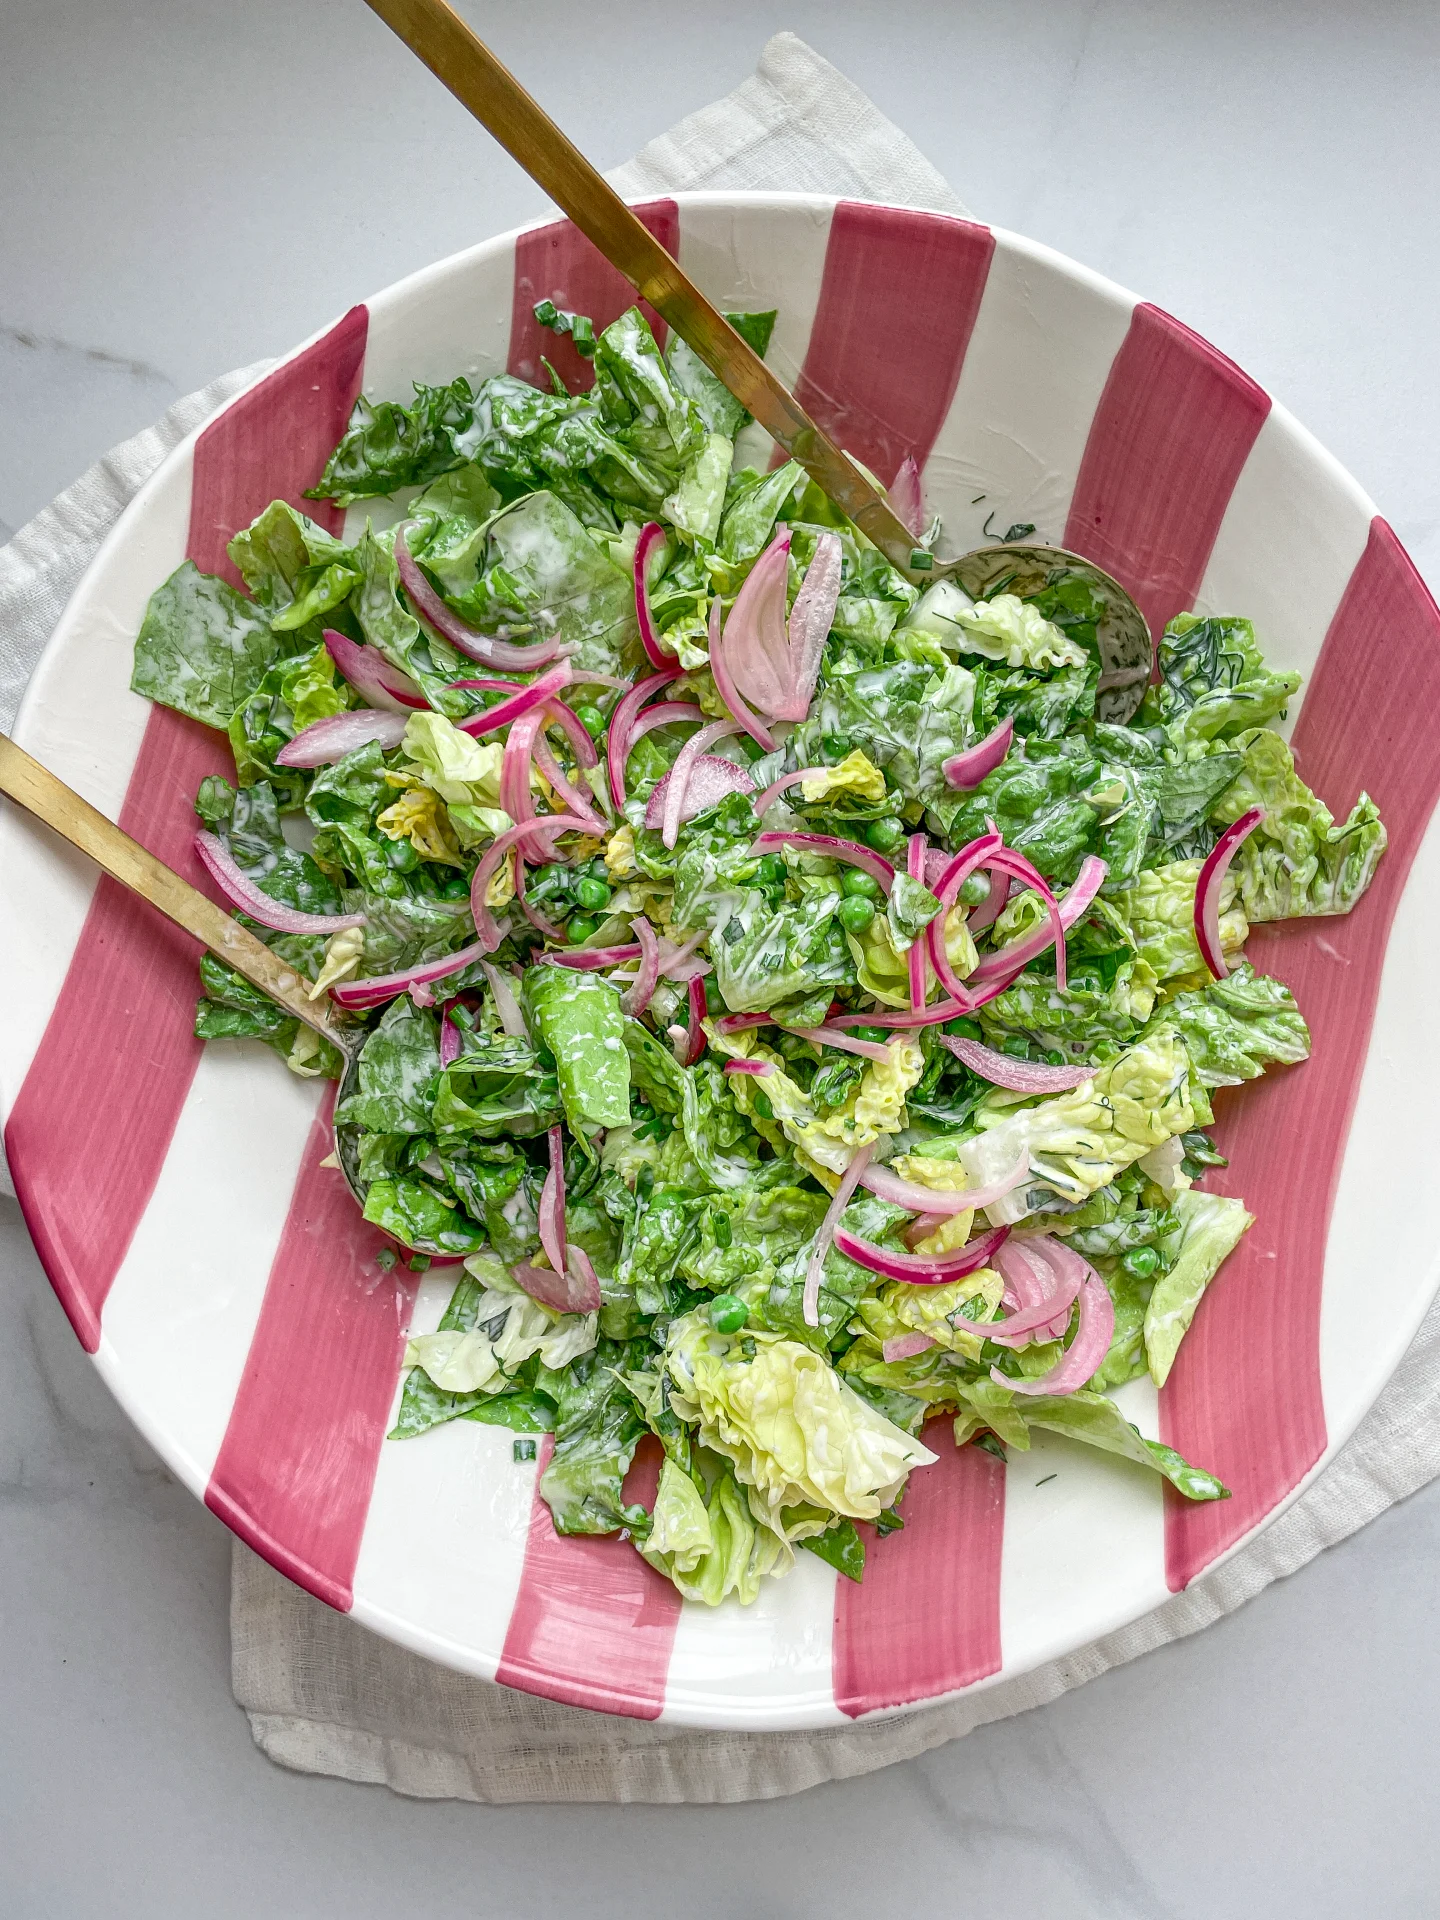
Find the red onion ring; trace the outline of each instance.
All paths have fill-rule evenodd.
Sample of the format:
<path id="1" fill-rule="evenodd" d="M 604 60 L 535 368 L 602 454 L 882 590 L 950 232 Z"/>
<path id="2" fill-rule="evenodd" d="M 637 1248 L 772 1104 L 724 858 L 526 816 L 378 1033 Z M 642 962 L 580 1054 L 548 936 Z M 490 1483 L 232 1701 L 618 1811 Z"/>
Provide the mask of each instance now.
<path id="1" fill-rule="evenodd" d="M 549 1169 L 544 1182 L 538 1209 L 538 1231 L 542 1246 L 557 1274 L 564 1274 L 567 1266 L 566 1241 L 565 1186 L 563 1164 L 563 1128 L 558 1124 L 548 1129 Z"/>
<path id="2" fill-rule="evenodd" d="M 892 1364 L 915 1356 L 933 1347 L 936 1343 L 930 1335 L 916 1331 L 886 1339 L 882 1344 L 882 1357 L 886 1364 Z"/>
<path id="3" fill-rule="evenodd" d="M 662 726 L 703 722 L 705 717 L 703 710 L 698 704 L 691 702 L 661 701 L 646 709 L 632 724 L 627 745 L 627 757 L 639 740 L 650 731 Z"/>
<path id="4" fill-rule="evenodd" d="M 624 771 L 630 748 L 634 720 L 643 705 L 665 687 L 682 676 L 683 669 L 671 663 L 652 675 L 639 681 L 618 702 L 611 716 L 607 737 L 607 770 L 612 801 L 617 809 L 623 806 L 626 798 Z"/>
<path id="5" fill-rule="evenodd" d="M 659 943 L 649 919 L 642 914 L 633 921 L 633 929 L 638 939 L 641 964 L 635 980 L 623 1001 L 625 1009 L 632 1017 L 639 1018 L 649 1004 L 659 980 L 661 957 Z"/>
<path id="6" fill-rule="evenodd" d="M 954 1035 L 940 1035 L 940 1042 L 979 1077 L 1008 1090 L 1025 1093 L 1059 1092 L 1073 1089 L 1094 1076 L 1097 1069 L 1091 1066 L 1063 1067 L 1020 1060 L 971 1039 Z"/>
<path id="7" fill-rule="evenodd" d="M 1204 963 L 1217 981 L 1227 978 L 1230 970 L 1222 952 L 1219 925 L 1219 903 L 1223 882 L 1235 855 L 1244 841 L 1266 817 L 1263 807 L 1250 809 L 1224 830 L 1202 866 L 1197 882 L 1194 911 L 1195 936 Z"/>
<path id="8" fill-rule="evenodd" d="M 839 837 L 796 830 L 763 831 L 752 844 L 751 853 L 766 852 L 788 846 L 853 865 L 870 874 L 880 884 L 887 897 L 893 885 L 895 870 L 891 863 L 867 847 Z"/>
<path id="9" fill-rule="evenodd" d="M 684 1054 L 681 1064 L 687 1067 L 694 1066 L 705 1052 L 706 1040 L 703 1023 L 707 1010 L 706 994 L 702 977 L 696 974 L 688 983 L 687 1005 L 688 1009 L 688 1023 L 685 1035 Z"/>
<path id="10" fill-rule="evenodd" d="M 986 738 L 946 760 L 941 767 L 947 783 L 956 789 L 968 791 L 976 787 L 1007 758 L 1013 739 L 1013 718 L 1008 716 Z"/>
<path id="11" fill-rule="evenodd" d="M 870 1166 L 862 1183 L 879 1198 L 939 1220 L 970 1210 L 983 1210 L 1003 1198 L 1024 1182 L 1029 1172 L 1029 1153 L 1022 1155 L 1010 1172 L 985 1187 L 966 1191 L 933 1189 L 922 1183 L 907 1181 L 883 1166 Z"/>
<path id="12" fill-rule="evenodd" d="M 651 521 L 641 531 L 636 544 L 633 565 L 634 600 L 637 623 L 643 648 L 652 666 L 659 670 L 671 665 L 674 659 L 673 651 L 664 647 L 655 626 L 648 599 L 648 574 L 649 562 L 657 547 L 664 545 L 667 538 L 664 527 Z"/>
<path id="13" fill-rule="evenodd" d="M 373 740 L 388 752 L 400 744 L 407 722 L 401 713 L 365 708 L 338 713 L 312 722 L 282 747 L 275 757 L 278 765 L 306 769 L 331 764 Z"/>
<path id="14" fill-rule="evenodd" d="M 1112 1298 L 1103 1280 L 1086 1264 L 1079 1291 L 1079 1319 L 1073 1340 L 1054 1368 L 1040 1378 L 1013 1378 L 992 1367 L 991 1376 L 995 1382 L 1015 1392 L 1031 1396 L 1068 1394 L 1086 1385 L 1103 1362 L 1113 1337 L 1115 1314 Z"/>
<path id="15" fill-rule="evenodd" d="M 460 1031 L 450 1018 L 451 1009 L 458 1003 L 458 996 L 446 1002 L 441 1009 L 439 1025 L 439 1057 L 441 1068 L 447 1068 L 462 1052 L 462 1040 Z"/>
<path id="16" fill-rule="evenodd" d="M 445 978 L 482 959 L 488 950 L 480 941 L 440 958 L 393 974 L 333 983 L 328 989 L 331 999 L 346 1010 L 366 1010 L 395 998 L 400 994 Z"/>
<path id="17" fill-rule="evenodd" d="M 530 1034 L 512 984 L 505 974 L 488 960 L 479 963 L 489 986 L 502 1029 L 510 1037 L 530 1040 Z"/>
<path id="18" fill-rule="evenodd" d="M 326 648 L 343 678 L 360 693 L 371 707 L 395 713 L 402 713 L 426 708 L 428 703 L 418 686 L 406 675 L 393 667 L 377 649 L 357 643 L 333 629 L 324 629 L 323 637 Z"/>
<path id="19" fill-rule="evenodd" d="M 802 1302 L 802 1315 L 807 1326 L 819 1326 L 819 1296 L 825 1262 L 832 1244 L 837 1244 L 839 1224 L 854 1192 L 868 1168 L 874 1149 L 873 1142 L 859 1148 L 847 1167 L 822 1221 L 808 1260 Z"/>
<path id="20" fill-rule="evenodd" d="M 479 633 L 454 614 L 427 580 L 409 551 L 404 526 L 395 533 L 394 553 L 400 580 L 416 614 L 466 657 L 494 667 L 518 671 L 535 671 L 564 651 L 560 639 L 517 644 Z"/>
<path id="21" fill-rule="evenodd" d="M 1051 945 L 1048 923 L 1024 939 L 985 956 L 970 977 L 969 986 L 972 991 L 988 988 L 993 982 L 1003 981 L 1007 986 L 1025 966 Z M 1063 932 L 1068 934 L 1084 915 L 1099 892 L 1108 872 L 1107 863 L 1092 854 L 1083 861 L 1077 876 L 1059 906 L 1059 918 Z M 1007 853 L 1007 862 L 1000 865 L 1000 870 L 1022 880 L 1024 885 L 1033 887 L 1033 882 L 1015 870 L 1016 857 Z M 1064 970 L 1060 963 L 1064 948 L 1063 938 L 1057 948 L 1057 986 L 1064 991 Z"/>
<path id="22" fill-rule="evenodd" d="M 768 753 L 775 750 L 775 738 L 742 698 L 735 684 L 725 652 L 720 597 L 716 595 L 711 604 L 708 626 L 709 661 L 713 680 L 723 702 L 747 733 Z"/>
<path id="23" fill-rule="evenodd" d="M 718 720 L 709 723 L 685 741 L 666 777 L 661 832 L 663 844 L 668 848 L 674 848 L 683 816 L 687 791 L 692 772 L 700 756 L 712 745 L 741 731 L 740 723 L 733 720 Z M 647 825 L 650 811 L 647 806 Z"/>
<path id="24" fill-rule="evenodd" d="M 890 1056 L 887 1047 L 879 1042 L 863 1040 L 831 1032 L 822 1027 L 790 1029 L 799 1037 L 818 1047 L 827 1047 L 863 1057 L 883 1065 L 888 1065 Z"/>
<path id="25" fill-rule="evenodd" d="M 592 834 L 603 837 L 609 832 L 608 824 L 596 810 L 592 796 L 576 787 L 561 770 L 545 738 L 543 726 L 535 735 L 531 751 L 535 762 L 541 774 L 571 812 L 589 821 Z"/>
<path id="26" fill-rule="evenodd" d="M 990 1230 L 962 1248 L 937 1256 L 901 1255 L 838 1228 L 835 1237 L 835 1248 L 861 1266 L 889 1278 L 921 1285 L 943 1285 L 988 1264 L 1010 1233 L 1007 1225 Z"/>
<path id="27" fill-rule="evenodd" d="M 723 626 L 722 669 L 731 685 L 748 705 L 770 716 L 785 702 L 790 677 L 785 605 L 790 544 L 789 527 L 776 533 L 743 582 Z"/>
<path id="28" fill-rule="evenodd" d="M 588 832 L 585 822 L 574 815 L 556 814 L 539 819 L 521 820 L 496 838 L 480 860 L 472 880 L 471 909 L 479 939 L 477 943 L 481 954 L 488 954 L 499 944 L 501 933 L 484 899 L 489 883 L 511 846 L 521 847 L 555 834 L 568 831 Z"/>
<path id="29" fill-rule="evenodd" d="M 578 1246 L 569 1248 L 569 1272 L 561 1273 L 520 1262 L 510 1268 L 512 1276 L 529 1296 L 558 1314 L 596 1312 L 602 1303 L 598 1279 L 588 1258 Z"/>
<path id="30" fill-rule="evenodd" d="M 908 984 L 912 1011 L 922 1010 L 925 1005 L 928 989 L 926 961 L 928 942 L 916 936 L 907 951 Z M 910 836 L 907 852 L 907 874 L 924 885 L 928 844 L 925 835 L 916 833 Z"/>
<path id="31" fill-rule="evenodd" d="M 674 767 L 661 778 L 650 795 L 643 819 L 647 828 L 663 828 L 676 772 L 682 770 L 685 776 L 679 823 L 684 824 L 732 793 L 752 794 L 753 782 L 747 771 L 731 761 L 710 754 L 699 754 L 688 768 L 682 769 L 679 756 Z M 735 730 L 732 723 L 715 724 Z"/>
<path id="32" fill-rule="evenodd" d="M 517 855 L 514 871 L 514 896 L 528 922 L 538 930 L 547 939 L 559 942 L 565 940 L 566 935 L 564 927 L 553 922 L 534 907 L 527 897 L 526 884 L 526 857 L 523 853 Z M 547 858 L 553 856 L 555 851 L 553 843 L 537 842 L 536 852 L 543 850 Z"/>
<path id="33" fill-rule="evenodd" d="M 1073 1270 L 1056 1274 L 1054 1290 L 1034 1305 L 1024 1308 L 1002 1319 L 983 1324 L 984 1337 L 1004 1346 L 1014 1342 L 1025 1345 L 1039 1332 L 1053 1338 L 1052 1325 L 1064 1315 L 1064 1324 L 1068 1325 L 1069 1309 L 1081 1291 L 1085 1263 L 1078 1262 Z"/>
<path id="34" fill-rule="evenodd" d="M 364 913 L 328 915 L 303 912 L 280 902 L 267 895 L 246 875 L 214 834 L 203 830 L 196 833 L 194 845 L 202 861 L 229 901 L 262 926 L 278 932 L 294 934 L 327 934 L 367 925 Z"/>
<path id="35" fill-rule="evenodd" d="M 809 778 L 825 773 L 827 769 L 822 766 L 804 768 L 782 775 L 757 797 L 754 804 L 757 818 L 762 818 L 769 808 L 785 791 Z"/>
<path id="36" fill-rule="evenodd" d="M 568 660 L 562 660 L 538 676 L 535 680 L 508 699 L 455 723 L 458 729 L 474 737 L 506 726 L 539 706 L 543 706 L 559 688 L 569 683 L 572 676 Z"/>
<path id="37" fill-rule="evenodd" d="M 559 965 L 582 971 L 599 971 L 612 966 L 623 965 L 642 957 L 642 947 L 638 942 L 601 948 L 575 948 L 543 954 L 537 963 Z"/>
<path id="38" fill-rule="evenodd" d="M 842 551 L 838 534 L 828 530 L 817 537 L 812 558 L 790 612 L 783 673 L 786 684 L 784 700 L 774 709 L 774 719 L 802 723 L 808 716 L 828 635 L 833 621 L 842 582 Z"/>
<path id="39" fill-rule="evenodd" d="M 768 1076 L 776 1070 L 773 1062 L 749 1058 L 730 1058 L 725 1061 L 723 1070 L 726 1074 Z"/>
<path id="40" fill-rule="evenodd" d="M 918 540 L 924 532 L 925 520 L 921 473 L 914 454 L 908 452 L 886 492 L 890 506 L 907 530 Z"/>

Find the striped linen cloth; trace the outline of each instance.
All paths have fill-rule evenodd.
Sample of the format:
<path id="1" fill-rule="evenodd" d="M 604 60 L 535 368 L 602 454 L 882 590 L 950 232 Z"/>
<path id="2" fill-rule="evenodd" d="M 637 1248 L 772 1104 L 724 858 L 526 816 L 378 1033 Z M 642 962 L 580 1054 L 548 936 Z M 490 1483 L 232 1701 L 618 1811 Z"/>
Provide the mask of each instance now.
<path id="1" fill-rule="evenodd" d="M 1434 1418 L 1439 1309 L 1430 1317 L 1379 1404 L 1332 1466 L 1261 1539 L 1135 1624 L 1061 1661 L 952 1702 L 893 1718 L 790 1734 L 700 1733 L 652 1721 L 621 1720 L 451 1673 L 372 1635 L 291 1584 L 237 1541 L 232 1595 L 233 1683 L 259 1743 L 272 1758 L 298 1769 L 386 1783 L 405 1793 L 496 1801 L 567 1800 L 729 1801 L 778 1795 L 889 1764 L 1049 1698 L 1149 1648 L 1199 1629 L 1440 1472 L 1440 1423 Z M 768 44 L 755 74 L 730 96 L 684 121 L 613 176 L 631 198 L 688 188 L 805 189 L 964 214 L 943 179 L 857 89 L 788 33 Z M 177 403 L 155 427 L 116 449 L 0 550 L 0 724 L 8 725 L 33 661 L 103 535 L 165 453 L 261 369 L 251 367 Z M 1134 352 L 1166 353 L 1167 329 L 1136 327 Z M 1218 1541 L 1197 1554 L 1197 1567 L 1213 1557 Z"/>

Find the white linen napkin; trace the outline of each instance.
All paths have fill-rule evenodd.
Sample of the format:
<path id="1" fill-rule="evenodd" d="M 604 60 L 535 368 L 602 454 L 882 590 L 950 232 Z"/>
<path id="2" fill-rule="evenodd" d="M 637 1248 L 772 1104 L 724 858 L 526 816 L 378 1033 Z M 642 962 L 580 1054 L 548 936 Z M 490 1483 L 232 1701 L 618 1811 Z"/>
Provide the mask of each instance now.
<path id="1" fill-rule="evenodd" d="M 525 1801 L 719 1803 L 780 1796 L 910 1758 L 989 1722 L 1038 1705 L 1144 1652 L 1205 1627 L 1440 1474 L 1440 1307 L 1437 1302 L 1376 1406 L 1328 1470 L 1255 1543 L 1131 1626 L 1032 1673 L 947 1704 L 876 1722 L 798 1733 L 709 1733 L 625 1720 L 557 1704 L 454 1673 L 373 1635 L 294 1586 L 236 1540 L 231 1603 L 233 1687 L 262 1751 L 295 1770 L 386 1784 L 405 1794 L 504 1803 Z M 963 214 L 966 210 L 942 177 L 860 91 L 794 35 L 784 32 L 767 43 L 754 75 L 724 99 L 689 116 L 609 177 L 629 197 L 700 188 L 811 190 Z M 165 453 L 262 368 L 234 372 L 176 403 L 154 427 L 117 447 L 0 549 L 0 728 L 8 729 L 33 664 L 100 540 Z M 12 1191 L 0 1158 L 0 1188 Z"/>

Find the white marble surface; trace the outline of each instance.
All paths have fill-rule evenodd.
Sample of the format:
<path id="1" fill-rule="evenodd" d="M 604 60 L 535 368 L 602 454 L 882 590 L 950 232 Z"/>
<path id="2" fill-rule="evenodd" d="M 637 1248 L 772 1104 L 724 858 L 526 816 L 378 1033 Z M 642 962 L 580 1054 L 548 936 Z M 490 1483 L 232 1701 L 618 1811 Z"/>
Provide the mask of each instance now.
<path id="1" fill-rule="evenodd" d="M 256 1754 L 227 1688 L 228 1537 L 133 1435 L 80 1352 L 44 1282 L 12 1202 L 0 1208 L 0 1913 L 31 1916 L 382 1916 L 419 1908 L 543 1920 L 582 1905 L 598 1919 L 969 1912 L 1024 1903 L 1074 1920 L 1435 1914 L 1440 1908 L 1436 1828 L 1440 1489 L 1431 1488 L 1214 1629 L 926 1759 L 789 1803 L 717 1811 L 433 1805 L 280 1772 Z M 598 8 L 560 0 L 468 0 L 467 12 L 595 158 L 607 166 L 744 76 L 769 33 L 791 26 L 862 83 L 983 215 L 1061 247 L 1192 321 L 1292 406 L 1374 494 L 1432 581 L 1440 583 L 1440 389 L 1431 376 L 1440 255 L 1432 213 L 1440 183 L 1440 14 L 1416 0 L 1015 0 L 787 0 Z M 354 0 L 2 0 L 0 21 L 0 539 L 110 445 L 218 371 L 283 349 L 352 301 L 433 258 L 536 211 L 536 192 Z"/>

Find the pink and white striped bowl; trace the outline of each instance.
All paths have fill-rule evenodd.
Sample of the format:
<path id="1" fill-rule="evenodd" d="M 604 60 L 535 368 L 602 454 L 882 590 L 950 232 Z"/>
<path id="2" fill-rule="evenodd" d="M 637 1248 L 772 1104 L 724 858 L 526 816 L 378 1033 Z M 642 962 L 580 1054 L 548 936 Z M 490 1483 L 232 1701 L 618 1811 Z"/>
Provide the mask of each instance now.
<path id="1" fill-rule="evenodd" d="M 1125 1388 L 1127 1415 L 1227 1481 L 1229 1502 L 1185 1507 L 1143 1473 L 1052 1439 L 1002 1464 L 934 1432 L 941 1463 L 913 1480 L 903 1531 L 876 1550 L 858 1588 L 809 1555 L 751 1609 L 689 1607 L 618 1540 L 558 1541 L 508 1432 L 459 1421 L 414 1442 L 388 1444 L 406 1327 L 434 1328 L 454 1277 L 379 1273 L 378 1247 L 325 1158 L 327 1091 L 292 1078 L 267 1052 L 191 1038 L 196 951 L 11 808 L 0 817 L 0 1082 L 9 1158 L 31 1230 L 61 1302 L 112 1389 L 167 1462 L 235 1531 L 290 1577 L 371 1628 L 441 1662 L 563 1701 L 639 1717 L 757 1729 L 821 1725 L 986 1685 L 1072 1650 L 1153 1608 L 1273 1517 L 1344 1443 L 1397 1363 L 1437 1285 L 1429 1186 L 1440 1152 L 1440 1031 L 1433 1003 L 1440 845 L 1428 829 L 1440 784 L 1440 615 L 1394 535 L 1345 472 L 1240 369 L 1167 314 L 1029 241 L 950 218 L 815 198 L 700 195 L 649 204 L 643 215 L 718 302 L 781 308 L 771 358 L 833 432 L 887 481 L 912 449 L 959 548 L 1017 519 L 1116 572 L 1157 625 L 1186 607 L 1252 615 L 1272 661 L 1307 675 L 1291 717 L 1304 775 L 1340 814 L 1366 785 L 1388 820 L 1391 851 L 1353 917 L 1255 933 L 1254 960 L 1291 982 L 1312 1025 L 1316 1057 L 1222 1106 L 1223 1184 L 1260 1217 L 1206 1300 L 1166 1391 Z M 149 593 L 184 557 L 228 575 L 225 541 L 276 494 L 300 501 L 362 390 L 379 399 L 455 374 L 538 373 L 540 350 L 579 378 L 569 342 L 539 336 L 530 308 L 542 296 L 609 321 L 630 299 L 620 279 L 563 222 L 501 237 L 403 282 L 314 338 L 177 449 L 124 515 L 79 588 L 35 675 L 17 729 L 20 742 L 197 883 L 191 801 L 200 778 L 230 765 L 223 741 L 129 692 L 131 646 Z"/>

